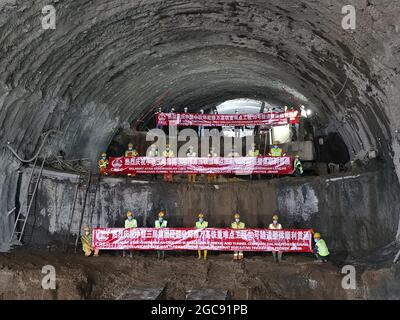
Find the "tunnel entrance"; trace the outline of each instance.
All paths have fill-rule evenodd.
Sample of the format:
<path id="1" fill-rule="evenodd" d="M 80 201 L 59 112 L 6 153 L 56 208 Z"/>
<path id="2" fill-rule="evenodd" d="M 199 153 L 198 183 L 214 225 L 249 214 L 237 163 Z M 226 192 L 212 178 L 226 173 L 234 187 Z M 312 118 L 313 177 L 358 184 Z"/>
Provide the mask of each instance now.
<path id="1" fill-rule="evenodd" d="M 376 274 L 364 273 L 363 283 L 376 289 L 376 295 L 363 292 L 363 297 L 394 296 L 392 260 L 400 240 L 400 157 L 399 58 L 398 15 L 400 4 L 394 1 L 378 5 L 356 0 L 356 30 L 346 29 L 342 24 L 343 0 L 327 5 L 308 0 L 290 1 L 271 0 L 167 1 L 52 1 L 57 23 L 54 28 L 43 22 L 43 0 L 19 0 L 0 3 L 0 146 L 0 251 L 46 249 L 45 257 L 51 259 L 53 248 L 82 253 L 82 235 L 87 227 L 124 228 L 128 210 L 136 215 L 138 227 L 155 227 L 162 210 L 170 228 L 195 228 L 199 213 L 204 214 L 210 227 L 232 229 L 245 223 L 245 229 L 268 229 L 276 213 L 283 228 L 313 230 L 321 233 L 334 259 L 328 265 L 332 272 L 339 271 L 337 265 L 355 261 L 365 266 L 384 269 L 384 274 L 377 273 L 382 287 L 371 280 Z M 264 262 L 258 260 L 271 256 L 264 253 L 247 256 L 235 265 L 222 258 L 196 270 L 203 275 L 204 283 L 222 287 L 218 279 L 227 270 L 247 281 L 252 274 L 256 280 L 248 291 L 242 283 L 228 288 L 233 297 L 302 297 L 301 288 L 314 290 L 319 283 L 331 284 L 332 274 L 323 274 L 318 280 L 294 275 L 297 263 L 309 272 L 324 272 L 307 264 L 315 255 L 297 260 L 287 255 L 288 295 L 269 286 L 270 278 L 263 273 Z M 92 293 L 96 284 L 107 287 L 102 276 L 102 265 L 95 273 L 96 262 L 75 260 L 82 268 L 77 271 L 80 297 L 105 297 L 101 292 Z M 138 266 L 163 274 L 161 262 L 145 254 L 138 259 Z M 166 287 L 167 298 L 185 297 L 188 281 L 182 287 L 169 283 Z M 192 256 L 176 254 L 170 270 L 176 270 L 180 260 L 187 267 L 193 264 Z M 17 253 L 11 258 L 28 265 L 35 254 L 23 261 Z M 32 233 L 28 239 L 20 227 L 24 222 Z M 41 138 L 57 131 L 45 144 Z M 5 272 L 5 277 L 15 284 L 12 274 Z M 21 241 L 14 241 L 14 233 L 22 234 Z M 124 265 L 121 258 L 114 267 Z M 313 299 L 315 291 L 306 291 Z"/>

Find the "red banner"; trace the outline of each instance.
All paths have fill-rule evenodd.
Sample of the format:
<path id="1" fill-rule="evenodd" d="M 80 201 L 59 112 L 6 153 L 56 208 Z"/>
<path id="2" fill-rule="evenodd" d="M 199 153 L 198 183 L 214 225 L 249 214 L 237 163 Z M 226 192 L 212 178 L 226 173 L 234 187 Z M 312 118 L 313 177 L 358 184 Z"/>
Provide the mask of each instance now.
<path id="1" fill-rule="evenodd" d="M 283 112 L 274 112 L 250 114 L 203 114 L 181 113 L 156 113 L 156 119 L 157 125 L 192 126 L 205 126 L 209 127 L 218 126 L 254 126 L 258 125 L 269 126 L 280 126 L 290 124 L 294 124 L 299 122 L 299 111 L 293 110 Z"/>
<path id="2" fill-rule="evenodd" d="M 204 228 L 206 229 L 182 228 L 130 228 L 126 229 L 120 228 L 99 228 L 94 230 L 93 235 L 93 246 L 98 249 L 103 250 L 127 250 L 131 249 L 142 250 L 205 250 L 228 251 L 271 251 L 294 252 L 312 252 L 312 237 L 311 230 L 302 229 L 288 230 L 250 229 L 244 229 L 240 230 L 234 229 Z"/>
<path id="3" fill-rule="evenodd" d="M 154 157 L 119 157 L 117 158 L 109 157 L 108 174 L 127 174 L 131 173 L 142 174 L 235 174 L 239 175 L 262 174 L 277 174 L 282 175 L 291 174 L 293 170 L 292 165 L 292 159 L 289 157 L 218 157 L 196 158 L 176 158 Z"/>

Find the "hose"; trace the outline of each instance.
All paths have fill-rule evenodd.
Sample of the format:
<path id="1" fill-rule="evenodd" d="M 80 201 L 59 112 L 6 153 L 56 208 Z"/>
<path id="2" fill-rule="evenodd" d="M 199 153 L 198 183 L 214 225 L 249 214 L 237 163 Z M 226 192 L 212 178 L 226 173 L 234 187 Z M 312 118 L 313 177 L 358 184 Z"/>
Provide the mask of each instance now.
<path id="1" fill-rule="evenodd" d="M 33 161 L 37 158 L 41 151 L 45 143 L 48 136 L 53 133 L 63 133 L 57 130 L 52 129 L 48 131 L 44 134 L 43 140 L 38 150 L 34 156 L 30 159 L 26 160 L 22 159 L 17 153 L 11 146 L 9 142 L 8 142 L 6 146 L 14 155 L 17 159 L 24 163 L 29 163 Z"/>

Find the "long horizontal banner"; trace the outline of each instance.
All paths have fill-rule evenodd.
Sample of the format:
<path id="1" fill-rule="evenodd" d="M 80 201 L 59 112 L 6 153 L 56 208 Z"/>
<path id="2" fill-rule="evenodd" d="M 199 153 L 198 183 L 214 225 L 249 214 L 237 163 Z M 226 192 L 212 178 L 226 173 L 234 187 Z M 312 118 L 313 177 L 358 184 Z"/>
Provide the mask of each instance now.
<path id="1" fill-rule="evenodd" d="M 234 229 L 207 228 L 203 229 L 185 228 L 163 228 L 159 229 L 153 228 L 99 228 L 94 230 L 93 235 L 93 246 L 98 249 L 103 250 L 127 250 L 131 249 L 142 250 L 200 250 L 235 251 L 271 251 L 294 252 L 312 252 L 312 239 L 311 230 L 302 229 L 284 230 L 254 229 L 244 229 L 240 230 Z"/>
<path id="2" fill-rule="evenodd" d="M 176 158 L 154 157 L 116 157 L 118 158 L 109 157 L 108 174 L 235 174 L 239 175 L 262 174 L 274 174 L 285 175 L 293 172 L 291 157 L 220 157 L 198 158 Z"/>
<path id="3" fill-rule="evenodd" d="M 181 113 L 156 113 L 156 121 L 158 125 L 192 126 L 205 126 L 209 127 L 216 126 L 254 126 L 258 125 L 269 126 L 280 126 L 290 124 L 294 124 L 299 122 L 299 112 L 295 110 L 283 112 L 274 112 L 250 114 L 203 114 Z"/>

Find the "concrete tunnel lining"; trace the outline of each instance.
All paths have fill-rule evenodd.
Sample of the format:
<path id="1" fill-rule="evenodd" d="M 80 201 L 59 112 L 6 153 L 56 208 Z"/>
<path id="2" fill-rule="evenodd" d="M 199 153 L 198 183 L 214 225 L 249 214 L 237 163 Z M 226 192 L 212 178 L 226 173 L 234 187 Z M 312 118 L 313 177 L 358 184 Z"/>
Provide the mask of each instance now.
<path id="1" fill-rule="evenodd" d="M 399 145 L 395 131 L 400 123 L 398 100 L 400 93 L 395 84 L 399 82 L 397 50 L 399 46 L 397 17 L 400 10 L 400 4 L 383 1 L 354 1 L 359 14 L 357 32 L 346 32 L 341 27 L 341 8 L 346 1 L 324 1 L 324 5 L 317 1 L 212 1 L 121 1 L 113 0 L 52 2 L 57 11 L 57 30 L 45 31 L 40 28 L 41 9 L 48 1 L 1 1 L 0 12 L 0 43 L 0 141 L 3 145 L 8 141 L 25 157 L 32 155 L 40 143 L 41 133 L 52 128 L 64 131 L 63 136 L 54 138 L 48 152 L 64 151 L 67 158 L 89 158 L 94 165 L 100 151 L 104 150 L 122 124 L 127 121 L 131 123 L 146 115 L 168 91 L 164 104 L 181 110 L 187 105 L 193 112 L 205 105 L 239 97 L 279 100 L 284 104 L 305 104 L 315 111 L 322 131 L 339 131 L 346 143 L 353 159 L 374 147 L 399 176 Z M 4 166 L 0 175 L 0 191 L 2 226 L 1 242 L 7 242 L 11 221 L 4 214 L 14 206 L 17 162 L 5 151 L 0 156 Z"/>

